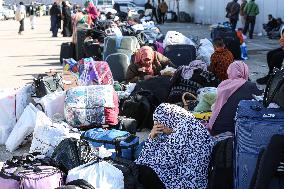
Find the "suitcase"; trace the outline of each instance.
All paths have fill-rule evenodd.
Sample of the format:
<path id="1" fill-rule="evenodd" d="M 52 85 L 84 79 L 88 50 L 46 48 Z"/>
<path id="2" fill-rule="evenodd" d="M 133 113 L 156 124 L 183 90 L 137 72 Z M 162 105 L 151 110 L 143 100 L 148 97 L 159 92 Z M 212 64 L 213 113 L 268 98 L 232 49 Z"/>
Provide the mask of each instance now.
<path id="1" fill-rule="evenodd" d="M 101 48 L 100 44 L 88 41 L 84 43 L 84 53 L 86 56 L 87 57 L 93 57 L 93 59 L 98 61 L 102 60 L 102 46 Z"/>
<path id="2" fill-rule="evenodd" d="M 178 67 L 183 65 L 187 65 L 192 61 L 196 59 L 196 48 L 192 45 L 167 45 L 164 51 L 164 55 L 172 61 L 172 63 Z"/>
<path id="3" fill-rule="evenodd" d="M 226 47 L 233 55 L 234 56 L 234 60 L 242 60 L 241 53 L 242 55 L 241 50 L 241 45 L 239 40 L 232 39 L 230 38 L 226 38 L 228 39 L 223 39 Z"/>
<path id="4" fill-rule="evenodd" d="M 122 131 L 113 129 L 109 130 L 105 130 L 101 128 L 95 128 L 87 131 L 83 133 L 81 138 L 85 140 L 90 142 L 93 146 L 97 148 L 102 146 L 103 145 L 106 149 L 110 149 L 115 150 L 112 154 L 112 158 L 119 157 L 126 158 L 124 159 L 134 160 L 134 155 L 135 149 L 139 144 L 139 139 L 137 136 L 133 135 L 126 131 Z"/>
<path id="5" fill-rule="evenodd" d="M 74 57 L 75 53 L 75 49 L 74 44 L 70 42 L 65 42 L 67 43 L 63 43 L 61 44 L 60 57 L 60 63 L 63 64 L 63 59 L 75 58 Z"/>
<path id="6" fill-rule="evenodd" d="M 103 57 L 104 61 L 108 55 L 115 53 L 123 53 L 129 56 L 130 59 L 131 57 L 131 55 L 136 51 L 139 49 L 139 44 L 137 38 L 134 36 L 125 36 L 121 38 L 113 37 L 106 37 L 104 41 L 104 46 Z"/>
<path id="7" fill-rule="evenodd" d="M 108 55 L 105 60 L 108 64 L 112 73 L 112 74 L 114 81 L 116 81 L 121 82 L 126 80 L 126 75 L 129 64 L 130 66 L 130 61 L 128 56 L 126 54 L 122 53 L 113 53 L 115 54 Z"/>
<path id="8" fill-rule="evenodd" d="M 77 31 L 77 41 L 76 39 L 77 43 L 75 45 L 76 56 L 76 60 L 81 60 L 79 59 L 85 58 L 84 47 L 84 41 L 86 37 L 86 32 L 87 34 L 88 30 L 87 28 L 78 27 L 76 33 Z"/>
<path id="9" fill-rule="evenodd" d="M 236 122 L 234 148 L 234 183 L 235 189 L 248 189 L 255 169 L 259 153 L 261 149 L 267 146 L 271 138 L 275 134 L 284 134 L 284 113 L 283 109 L 267 109 L 263 107 L 262 102 L 255 101 L 249 100 L 251 101 L 241 101 L 238 108 L 236 116 Z"/>

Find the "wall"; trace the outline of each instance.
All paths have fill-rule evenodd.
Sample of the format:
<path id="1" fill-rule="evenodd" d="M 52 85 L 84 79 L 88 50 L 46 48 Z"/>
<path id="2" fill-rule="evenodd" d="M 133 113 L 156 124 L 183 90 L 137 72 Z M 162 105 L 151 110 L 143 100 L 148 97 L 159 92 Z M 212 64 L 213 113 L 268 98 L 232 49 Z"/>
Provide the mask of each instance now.
<path id="1" fill-rule="evenodd" d="M 194 12 L 195 22 L 200 23 L 207 24 L 211 24 L 226 21 L 225 14 L 225 10 L 226 4 L 231 0 L 195 0 L 194 3 Z M 257 32 L 261 32 L 262 30 L 262 24 L 267 22 L 267 15 L 269 14 L 273 14 L 275 18 L 280 17 L 284 20 L 284 0 L 256 0 L 256 3 L 259 5 L 260 13 L 257 17 L 255 31 Z M 240 22 L 239 21 L 238 26 L 240 26 Z M 184 0 L 187 1 L 189 0 Z M 240 0 L 239 3 L 241 2 Z"/>

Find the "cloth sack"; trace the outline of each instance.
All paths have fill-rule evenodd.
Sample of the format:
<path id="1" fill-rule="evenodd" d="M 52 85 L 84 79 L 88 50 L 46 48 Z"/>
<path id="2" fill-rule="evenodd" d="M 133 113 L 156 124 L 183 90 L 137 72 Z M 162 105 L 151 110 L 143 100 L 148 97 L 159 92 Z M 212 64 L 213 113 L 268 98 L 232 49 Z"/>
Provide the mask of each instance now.
<path id="1" fill-rule="evenodd" d="M 90 86 L 82 86 L 74 88 L 68 90 L 66 94 L 64 110 L 65 117 L 68 124 L 74 127 L 101 125 L 107 124 L 110 125 L 116 125 L 118 122 L 118 115 L 119 111 L 118 106 L 118 97 L 114 90 L 113 85 L 94 85 Z"/>
<path id="2" fill-rule="evenodd" d="M 12 152 L 18 148 L 24 141 L 26 138 L 32 134 L 34 129 L 38 110 L 34 105 L 30 103 L 25 109 L 20 118 L 14 127 L 5 144 L 7 149 L 11 152 Z"/>
<path id="3" fill-rule="evenodd" d="M 60 123 L 52 123 L 52 121 L 42 112 L 38 112 L 36 120 L 36 125 L 34 130 L 32 143 L 30 149 L 29 153 L 38 152 L 46 157 L 50 157 L 56 147 L 63 139 L 72 137 L 75 138 L 79 139 L 80 138 L 80 134 L 76 132 L 72 132 L 67 124 L 63 122 L 59 124 Z"/>
<path id="4" fill-rule="evenodd" d="M 197 59 L 201 60 L 206 63 L 208 64 L 206 65 L 210 65 L 211 61 L 211 56 L 214 52 L 214 48 L 212 43 L 206 38 L 205 39 L 201 39 L 200 41 L 200 45 L 197 50 Z"/>
<path id="5" fill-rule="evenodd" d="M 99 189 L 123 189 L 124 187 L 124 179 L 122 171 L 121 171 L 109 163 L 104 161 L 100 162 L 91 162 L 77 167 L 69 171 L 68 174 L 66 181 L 68 183 L 74 180 L 83 179 L 90 183 L 94 188 Z"/>

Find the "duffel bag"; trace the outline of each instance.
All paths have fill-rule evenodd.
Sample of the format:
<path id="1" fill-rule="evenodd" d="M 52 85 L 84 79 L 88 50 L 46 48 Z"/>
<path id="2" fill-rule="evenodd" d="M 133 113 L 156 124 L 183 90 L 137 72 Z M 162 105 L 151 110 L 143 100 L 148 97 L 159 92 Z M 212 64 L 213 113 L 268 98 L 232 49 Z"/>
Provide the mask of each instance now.
<path id="1" fill-rule="evenodd" d="M 0 173 L 0 184 L 1 188 L 6 189 L 49 189 L 58 187 L 64 184 L 64 173 L 59 170 L 59 169 L 52 166 L 43 164 L 39 161 L 37 161 L 35 157 L 31 155 L 19 157 L 14 157 L 10 160 L 6 161 L 3 166 Z"/>
<path id="2" fill-rule="evenodd" d="M 90 86 L 81 86 L 74 88 L 69 89 L 66 93 L 65 103 L 64 108 L 64 112 L 66 120 L 68 124 L 74 127 L 96 126 L 107 125 L 118 125 L 118 115 L 119 111 L 118 106 L 118 97 L 114 90 L 113 85 L 92 85 Z"/>
<path id="3" fill-rule="evenodd" d="M 114 130 L 116 129 L 109 130 L 105 130 L 101 128 L 94 128 L 83 133 L 82 136 L 83 139 L 88 141 L 95 147 L 99 147 L 103 146 L 107 149 L 114 150 L 115 152 L 114 151 L 111 158 L 120 157 L 127 159 L 132 160 L 134 159 L 134 152 L 139 143 L 139 139 L 137 136 L 133 135 L 126 131 Z"/>

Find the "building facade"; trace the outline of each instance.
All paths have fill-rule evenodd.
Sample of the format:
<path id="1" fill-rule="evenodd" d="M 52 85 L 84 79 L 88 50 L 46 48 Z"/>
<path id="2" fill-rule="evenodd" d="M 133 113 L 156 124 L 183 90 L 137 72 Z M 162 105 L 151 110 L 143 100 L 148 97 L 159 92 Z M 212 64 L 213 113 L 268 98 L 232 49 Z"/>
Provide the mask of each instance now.
<path id="1" fill-rule="evenodd" d="M 170 9 L 176 11 L 177 3 L 179 1 L 179 6 L 180 10 L 188 13 L 194 17 L 195 23 L 210 24 L 221 23 L 228 20 L 225 17 L 226 13 L 225 10 L 226 4 L 232 0 L 168 0 Z M 256 32 L 262 32 L 262 24 L 267 22 L 267 15 L 272 14 L 276 18 L 281 17 L 284 21 L 284 0 L 258 0 L 254 1 L 259 5 L 260 14 L 257 17 L 255 29 Z M 237 25 L 240 26 L 240 21 Z M 238 1 L 241 3 L 241 0 Z"/>

